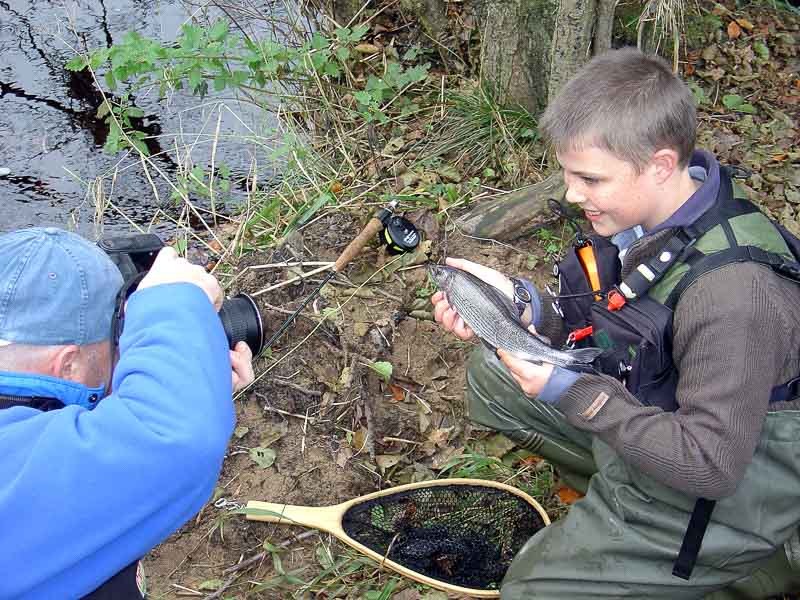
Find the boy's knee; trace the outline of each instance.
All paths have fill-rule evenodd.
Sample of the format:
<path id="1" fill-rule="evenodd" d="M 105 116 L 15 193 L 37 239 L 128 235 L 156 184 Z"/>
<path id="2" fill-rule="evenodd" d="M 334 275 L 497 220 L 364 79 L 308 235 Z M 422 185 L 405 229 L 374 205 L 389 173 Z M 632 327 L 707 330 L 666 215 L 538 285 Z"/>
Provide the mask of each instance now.
<path id="1" fill-rule="evenodd" d="M 489 349 L 481 345 L 473 350 L 467 362 L 466 387 L 466 393 L 465 397 L 468 416 L 475 423 L 489 427 L 495 428 L 494 420 L 490 406 L 509 392 L 508 381 L 509 377 L 502 364 Z"/>

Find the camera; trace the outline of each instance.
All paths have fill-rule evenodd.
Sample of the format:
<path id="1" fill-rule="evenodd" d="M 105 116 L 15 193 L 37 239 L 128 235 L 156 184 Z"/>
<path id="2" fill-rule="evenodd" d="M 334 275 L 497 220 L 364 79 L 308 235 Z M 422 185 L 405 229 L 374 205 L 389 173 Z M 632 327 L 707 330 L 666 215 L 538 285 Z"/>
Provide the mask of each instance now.
<path id="1" fill-rule="evenodd" d="M 156 234 L 136 234 L 134 235 L 104 237 L 98 241 L 98 245 L 110 258 L 120 271 L 125 282 L 121 291 L 115 316 L 115 326 L 116 334 L 111 335 L 116 338 L 121 332 L 121 306 L 152 266 L 157 254 L 166 245 Z M 238 341 L 246 341 L 254 356 L 258 356 L 264 344 L 262 318 L 257 306 L 251 297 L 243 293 L 224 301 L 218 313 L 231 349 Z"/>

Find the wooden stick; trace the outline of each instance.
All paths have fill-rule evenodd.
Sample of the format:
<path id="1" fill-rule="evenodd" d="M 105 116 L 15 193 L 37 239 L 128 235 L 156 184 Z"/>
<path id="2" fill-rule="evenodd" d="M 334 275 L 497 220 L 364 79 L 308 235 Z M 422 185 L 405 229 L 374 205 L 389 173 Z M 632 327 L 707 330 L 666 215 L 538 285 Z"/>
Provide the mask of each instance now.
<path id="1" fill-rule="evenodd" d="M 325 271 L 331 268 L 331 263 L 327 263 L 324 265 L 303 273 L 302 274 L 285 281 L 276 284 L 251 294 L 252 297 L 256 297 L 262 294 L 285 286 Z"/>

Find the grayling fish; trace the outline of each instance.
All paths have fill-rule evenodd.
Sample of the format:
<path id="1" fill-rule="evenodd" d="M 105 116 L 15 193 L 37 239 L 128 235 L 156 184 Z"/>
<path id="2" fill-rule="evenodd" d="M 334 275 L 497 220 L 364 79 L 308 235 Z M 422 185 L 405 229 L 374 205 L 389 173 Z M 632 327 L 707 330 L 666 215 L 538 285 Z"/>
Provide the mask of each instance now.
<path id="1" fill-rule="evenodd" d="M 502 349 L 521 359 L 533 362 L 545 362 L 567 368 L 586 367 L 603 351 L 598 348 L 588 348 L 564 351 L 553 348 L 540 337 L 533 334 L 521 324 L 516 306 L 504 293 L 469 273 L 460 269 L 430 263 L 428 269 L 439 290 L 444 292 L 449 303 L 482 341 L 493 350 Z"/>

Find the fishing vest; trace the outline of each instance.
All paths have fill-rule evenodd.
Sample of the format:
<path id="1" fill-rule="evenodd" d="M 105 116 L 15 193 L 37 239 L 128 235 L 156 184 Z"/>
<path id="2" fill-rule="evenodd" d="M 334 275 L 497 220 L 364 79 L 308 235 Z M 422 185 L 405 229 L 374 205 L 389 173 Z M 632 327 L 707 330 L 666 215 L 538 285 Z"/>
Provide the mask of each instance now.
<path id="1" fill-rule="evenodd" d="M 140 571 L 139 561 L 137 559 L 108 580 L 92 592 L 85 596 L 80 600 L 142 600 L 145 596 L 143 591 L 144 587 L 143 576 Z M 57 399 L 49 398 L 26 398 L 14 396 L 6 396 L 0 395 L 0 410 L 18 406 L 24 406 L 43 411 L 57 410 L 66 406 Z"/>
<path id="2" fill-rule="evenodd" d="M 570 334 L 571 345 L 597 346 L 606 350 L 593 364 L 601 373 L 615 377 L 645 406 L 656 406 L 669 413 L 677 410 L 676 393 L 678 374 L 672 359 L 673 313 L 682 293 L 703 274 L 736 262 L 754 262 L 768 266 L 780 276 L 800 283 L 800 240 L 766 216 L 752 203 L 734 194 L 730 169 L 723 166 L 720 170 L 720 189 L 715 203 L 691 225 L 678 228 L 653 257 L 639 264 L 621 281 L 619 251 L 608 239 L 594 236 L 579 245 L 592 248 L 595 264 L 588 270 L 580 253 L 582 247 L 574 247 L 557 266 L 560 288 L 557 304 Z M 696 502 L 673 571 L 674 576 L 689 580 L 714 506 L 713 501 L 700 497 Z M 790 400 L 800 394 L 799 376 L 772 389 L 770 403 Z"/>

